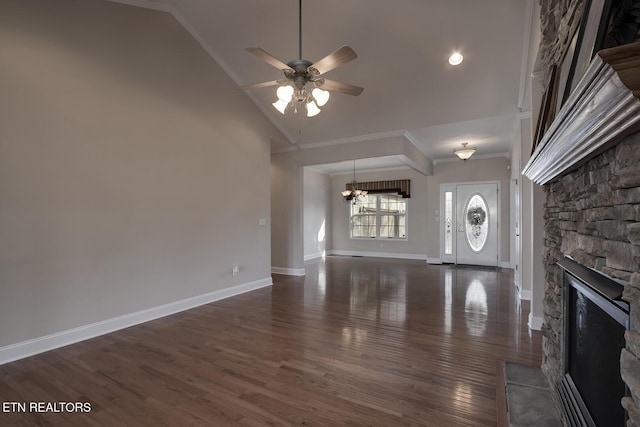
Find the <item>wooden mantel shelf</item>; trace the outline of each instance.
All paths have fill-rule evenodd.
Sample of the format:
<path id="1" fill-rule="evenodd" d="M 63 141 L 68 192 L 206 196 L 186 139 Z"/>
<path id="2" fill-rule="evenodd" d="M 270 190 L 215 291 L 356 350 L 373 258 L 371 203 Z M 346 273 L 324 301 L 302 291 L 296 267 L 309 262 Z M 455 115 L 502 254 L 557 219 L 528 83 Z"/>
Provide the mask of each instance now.
<path id="1" fill-rule="evenodd" d="M 617 143 L 624 137 L 640 130 L 640 42 L 638 42 L 600 51 L 593 60 L 581 81 L 563 106 L 540 142 L 522 173 L 536 183 L 543 184 L 551 182 Z"/>

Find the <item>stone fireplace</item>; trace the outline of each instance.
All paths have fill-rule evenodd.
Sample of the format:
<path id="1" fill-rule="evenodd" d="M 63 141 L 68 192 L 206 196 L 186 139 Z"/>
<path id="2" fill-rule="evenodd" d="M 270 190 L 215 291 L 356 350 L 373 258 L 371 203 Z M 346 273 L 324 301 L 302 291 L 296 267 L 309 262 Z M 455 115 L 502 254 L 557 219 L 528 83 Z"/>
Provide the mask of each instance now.
<path id="1" fill-rule="evenodd" d="M 542 182 L 546 195 L 544 216 L 545 228 L 543 262 L 545 269 L 545 281 L 543 339 L 543 370 L 553 388 L 560 384 L 565 373 L 564 338 L 566 281 L 558 262 L 568 256 L 580 264 L 626 284 L 622 298 L 630 304 L 630 327 L 624 335 L 626 346 L 620 353 L 620 373 L 630 392 L 621 400 L 631 425 L 640 427 L 640 317 L 640 135 L 635 124 L 628 126 L 626 131 L 617 134 L 624 126 L 615 126 L 614 130 L 591 140 L 583 135 L 574 136 L 574 132 L 586 124 L 568 123 L 559 137 L 561 141 L 559 151 L 543 160 L 539 155 L 537 167 L 533 158 L 526 173 L 534 177 L 556 169 L 555 175 Z M 572 165 L 565 162 L 575 150 L 583 150 L 591 143 L 599 146 Z M 640 119 L 640 110 L 636 109 L 632 115 Z M 620 117 L 616 112 L 611 120 L 616 121 Z M 547 153 L 553 153 L 553 147 L 547 146 Z M 640 58 L 640 46 L 636 46 L 637 54 Z M 595 105 L 587 101 L 585 105 Z M 636 101 L 640 109 L 640 101 Z"/>
<path id="2" fill-rule="evenodd" d="M 576 89 L 558 115 L 533 154 L 523 174 L 543 186 L 546 196 L 544 215 L 545 225 L 543 262 L 545 269 L 545 279 L 542 369 L 554 389 L 558 389 L 566 373 L 566 324 L 572 320 L 567 318 L 567 284 L 564 271 L 557 263 L 568 257 L 580 265 L 610 278 L 624 285 L 622 297 L 630 307 L 629 329 L 624 332 L 624 347 L 620 352 L 620 375 L 627 388 L 621 401 L 630 426 L 640 426 L 640 263 L 640 99 L 640 42 L 600 52 Z"/>

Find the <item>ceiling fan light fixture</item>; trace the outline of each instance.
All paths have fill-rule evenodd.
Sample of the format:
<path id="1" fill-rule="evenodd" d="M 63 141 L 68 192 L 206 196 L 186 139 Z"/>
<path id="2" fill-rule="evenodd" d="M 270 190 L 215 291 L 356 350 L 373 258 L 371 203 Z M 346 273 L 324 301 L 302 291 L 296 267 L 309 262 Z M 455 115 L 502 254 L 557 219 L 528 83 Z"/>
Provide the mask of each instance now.
<path id="1" fill-rule="evenodd" d="M 252 47 L 245 49 L 284 73 L 285 79 L 269 81 L 240 87 L 243 91 L 279 85 L 276 93 L 278 100 L 271 105 L 284 115 L 288 105 L 292 106 L 293 113 L 296 114 L 303 103 L 307 105 L 307 117 L 313 117 L 321 112 L 320 108 L 328 102 L 330 95 L 328 90 L 341 92 L 348 95 L 357 96 L 361 94 L 364 89 L 357 86 L 317 77 L 357 58 L 357 54 L 348 46 L 344 46 L 314 63 L 304 59 L 302 55 L 302 0 L 299 0 L 298 29 L 298 59 L 293 60 L 286 63 L 275 57 L 259 47 Z M 318 89 L 323 85 L 329 90 Z M 311 90 L 311 85 L 316 86 L 316 90 Z M 285 85 L 288 80 L 293 85 Z"/>
<path id="2" fill-rule="evenodd" d="M 284 115 L 289 102 L 286 102 L 280 99 L 272 104 L 280 113 Z"/>
<path id="3" fill-rule="evenodd" d="M 325 105 L 328 101 L 330 97 L 330 92 L 328 91 L 323 90 L 319 88 L 315 88 L 312 92 L 312 95 L 316 102 L 319 107 L 321 107 Z"/>
<path id="4" fill-rule="evenodd" d="M 277 89 L 276 94 L 278 99 L 281 101 L 288 103 L 291 101 L 294 92 L 294 88 L 293 87 L 289 85 L 284 85 L 286 86 L 281 86 Z"/>
<path id="5" fill-rule="evenodd" d="M 453 150 L 454 154 L 462 160 L 465 161 L 471 157 L 477 150 L 474 148 L 467 148 L 468 143 L 464 142 L 466 143 L 462 143 L 462 148 Z"/>
<path id="6" fill-rule="evenodd" d="M 321 112 L 321 110 L 312 99 L 310 101 L 306 103 L 307 115 L 307 117 L 311 117 L 315 116 Z"/>

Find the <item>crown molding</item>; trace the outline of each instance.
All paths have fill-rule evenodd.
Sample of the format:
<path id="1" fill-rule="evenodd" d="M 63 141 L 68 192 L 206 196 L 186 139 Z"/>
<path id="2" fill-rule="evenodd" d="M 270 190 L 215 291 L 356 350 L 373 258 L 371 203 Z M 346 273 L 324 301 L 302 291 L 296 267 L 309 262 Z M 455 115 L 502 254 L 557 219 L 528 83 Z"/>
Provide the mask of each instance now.
<path id="1" fill-rule="evenodd" d="M 527 0 L 523 33 L 523 44 L 521 60 L 521 66 L 519 90 L 518 96 L 517 107 L 520 109 L 524 108 L 524 104 L 526 91 L 527 82 L 528 80 L 527 75 L 529 59 L 529 54 L 531 47 L 531 33 L 533 18 L 534 0 Z"/>
<path id="2" fill-rule="evenodd" d="M 385 132 L 348 137 L 325 141 L 305 144 L 300 145 L 300 149 L 308 149 L 321 148 L 357 142 L 373 141 L 387 138 L 404 137 L 406 131 L 392 131 L 388 132 Z"/>
<path id="3" fill-rule="evenodd" d="M 293 147 L 289 147 L 280 149 L 273 150 L 271 154 L 276 154 L 308 149 L 321 148 L 357 142 L 373 141 L 388 138 L 403 137 L 418 149 L 426 158 L 432 160 L 425 152 L 413 135 L 408 130 L 399 130 L 397 131 L 385 132 L 348 137 L 299 145 L 295 142 Z"/>
<path id="4" fill-rule="evenodd" d="M 409 131 L 405 131 L 403 136 L 413 145 L 428 159 L 432 161 L 433 161 L 429 156 L 428 154 L 424 152 L 424 150 L 419 143 L 415 138 Z"/>
<path id="5" fill-rule="evenodd" d="M 148 9 L 160 11 L 167 12 L 171 13 L 174 9 L 174 1 L 166 3 L 156 1 L 146 0 L 107 0 L 114 3 L 119 3 L 127 5 L 140 7 Z"/>
<path id="6" fill-rule="evenodd" d="M 406 166 L 399 166 L 379 168 L 358 168 L 358 174 L 365 173 L 372 173 L 381 172 L 396 171 L 400 170 L 404 171 L 409 170 L 416 170 L 408 165 Z M 353 171 L 349 172 L 338 172 L 327 174 L 331 177 L 342 176 L 352 176 Z"/>

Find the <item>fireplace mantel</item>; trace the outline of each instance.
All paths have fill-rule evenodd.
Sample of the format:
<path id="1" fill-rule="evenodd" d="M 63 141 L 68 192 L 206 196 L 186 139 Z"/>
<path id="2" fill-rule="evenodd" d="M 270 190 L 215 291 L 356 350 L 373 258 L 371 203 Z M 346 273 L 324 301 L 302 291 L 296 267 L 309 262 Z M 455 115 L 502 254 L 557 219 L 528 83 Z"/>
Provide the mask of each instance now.
<path id="1" fill-rule="evenodd" d="M 640 130 L 640 41 L 600 51 L 595 57 L 579 84 L 560 110 L 523 170 L 523 174 L 536 183 L 543 184 L 551 182 L 612 146 L 626 136 Z"/>

